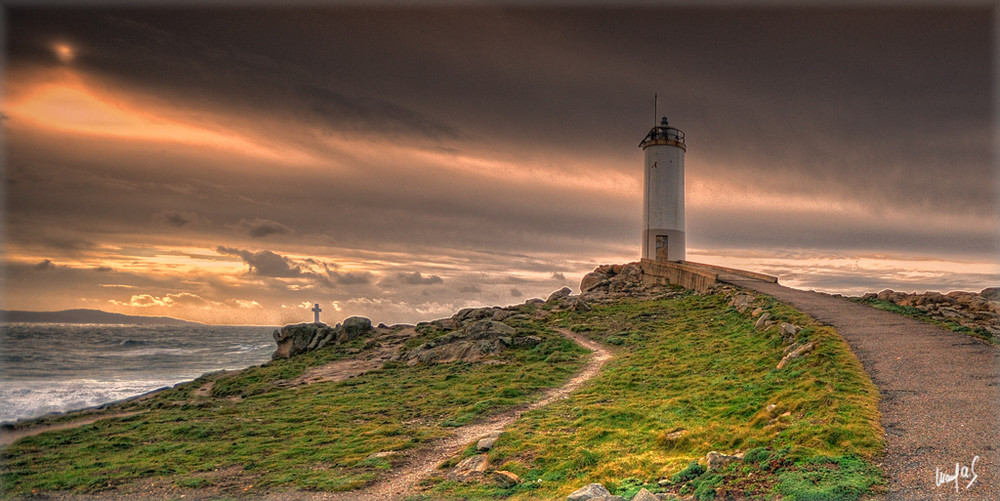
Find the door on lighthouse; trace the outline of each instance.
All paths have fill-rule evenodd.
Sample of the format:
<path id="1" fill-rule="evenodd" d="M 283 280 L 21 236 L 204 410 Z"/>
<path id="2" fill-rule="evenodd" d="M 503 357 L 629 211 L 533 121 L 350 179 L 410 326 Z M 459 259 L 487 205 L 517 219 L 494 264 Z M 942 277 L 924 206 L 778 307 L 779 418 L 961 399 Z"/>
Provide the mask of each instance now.
<path id="1" fill-rule="evenodd" d="M 668 261 L 668 245 L 667 247 L 668 237 L 665 235 L 657 235 L 655 244 L 656 246 L 656 251 L 655 256 L 656 261 Z"/>

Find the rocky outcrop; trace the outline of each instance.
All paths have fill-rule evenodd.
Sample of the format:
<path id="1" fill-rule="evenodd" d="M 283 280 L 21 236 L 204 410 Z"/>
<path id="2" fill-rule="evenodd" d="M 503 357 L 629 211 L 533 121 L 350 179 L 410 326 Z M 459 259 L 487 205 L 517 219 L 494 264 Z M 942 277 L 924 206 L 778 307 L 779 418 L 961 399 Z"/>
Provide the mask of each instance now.
<path id="1" fill-rule="evenodd" d="M 278 347 L 272 355 L 272 359 L 288 358 L 320 348 L 328 344 L 342 344 L 365 335 L 372 330 L 371 321 L 363 317 L 350 317 L 341 324 L 331 327 L 323 323 L 307 323 L 287 325 L 273 332 L 273 337 Z"/>
<path id="2" fill-rule="evenodd" d="M 456 329 L 430 340 L 413 349 L 400 352 L 394 360 L 405 361 L 409 366 L 421 363 L 475 362 L 509 347 L 533 346 L 541 342 L 540 337 L 528 335 L 518 335 L 516 330 L 503 322 L 492 320 L 492 314 L 488 315 L 483 314 L 490 309 L 479 309 L 459 312 L 460 320 L 454 318 L 441 322 L 436 321 L 431 323 L 437 326 L 460 326 Z"/>
<path id="3" fill-rule="evenodd" d="M 519 476 L 512 472 L 504 470 L 498 470 L 493 472 L 493 478 L 494 482 L 498 487 L 505 488 L 511 488 L 523 482 Z"/>
<path id="4" fill-rule="evenodd" d="M 587 501 L 611 495 L 610 491 L 604 486 L 598 483 L 592 483 L 581 488 L 568 495 L 566 499 L 568 501 Z"/>
<path id="5" fill-rule="evenodd" d="M 980 293 L 960 291 L 955 291 L 944 294 L 937 292 L 913 293 L 897 292 L 889 289 L 876 293 L 867 293 L 860 299 L 886 301 L 904 307 L 912 307 L 925 313 L 933 319 L 942 322 L 952 322 L 990 336 L 995 340 L 1000 340 L 1000 286 L 983 289 Z"/>
<path id="6" fill-rule="evenodd" d="M 485 454 L 478 454 L 466 458 L 459 462 L 448 474 L 448 478 L 461 482 L 468 482 L 483 476 L 486 471 L 488 466 L 488 456 Z"/>
<path id="7" fill-rule="evenodd" d="M 603 265 L 598 267 L 593 271 L 584 276 L 580 285 L 581 295 L 585 298 L 606 295 L 618 296 L 643 291 L 649 288 L 643 281 L 643 271 L 637 262 L 623 265 Z"/>
<path id="8" fill-rule="evenodd" d="M 707 471 L 715 471 L 723 468 L 731 462 L 743 459 L 743 454 L 729 455 L 723 454 L 715 451 L 711 451 L 706 455 L 705 460 L 707 464 Z"/>

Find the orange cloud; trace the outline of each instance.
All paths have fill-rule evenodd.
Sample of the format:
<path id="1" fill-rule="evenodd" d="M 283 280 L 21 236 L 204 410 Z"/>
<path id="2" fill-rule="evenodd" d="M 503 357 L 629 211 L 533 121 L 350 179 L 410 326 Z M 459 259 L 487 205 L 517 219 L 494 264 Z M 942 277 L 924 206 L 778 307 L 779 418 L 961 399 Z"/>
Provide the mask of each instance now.
<path id="1" fill-rule="evenodd" d="M 235 153 L 287 164 L 314 164 L 318 160 L 302 150 L 264 143 L 258 139 L 235 132 L 222 125 L 208 127 L 193 125 L 169 118 L 166 114 L 153 108 L 139 110 L 123 101 L 86 85 L 78 75 L 70 73 L 40 78 L 23 97 L 9 104 L 8 112 L 11 117 L 36 127 L 63 133 L 94 135 L 124 140 L 172 142 Z"/>

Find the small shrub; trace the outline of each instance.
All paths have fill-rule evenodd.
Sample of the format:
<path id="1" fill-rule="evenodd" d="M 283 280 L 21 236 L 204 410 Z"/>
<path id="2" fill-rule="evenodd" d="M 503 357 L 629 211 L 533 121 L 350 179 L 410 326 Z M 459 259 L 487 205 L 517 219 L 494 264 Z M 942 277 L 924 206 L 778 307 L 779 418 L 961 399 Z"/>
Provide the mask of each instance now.
<path id="1" fill-rule="evenodd" d="M 673 483 L 683 483 L 694 479 L 705 473 L 706 469 L 696 461 L 692 461 L 687 467 L 670 478 Z"/>

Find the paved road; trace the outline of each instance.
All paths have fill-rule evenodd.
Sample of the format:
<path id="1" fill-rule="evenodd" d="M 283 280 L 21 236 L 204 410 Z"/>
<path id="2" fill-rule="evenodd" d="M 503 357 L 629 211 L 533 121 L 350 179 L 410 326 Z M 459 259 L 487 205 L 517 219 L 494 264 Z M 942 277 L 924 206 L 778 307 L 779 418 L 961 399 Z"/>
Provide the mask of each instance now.
<path id="1" fill-rule="evenodd" d="M 785 287 L 778 284 L 726 276 L 725 281 L 770 295 L 808 314 L 819 321 L 834 326 L 859 359 L 881 393 L 880 409 L 886 434 L 887 448 L 884 464 L 890 478 L 887 500 L 1000 500 L 1000 349 L 946 329 L 827 295 Z M 957 463 L 959 479 L 939 484 L 938 470 L 954 477 Z"/>

